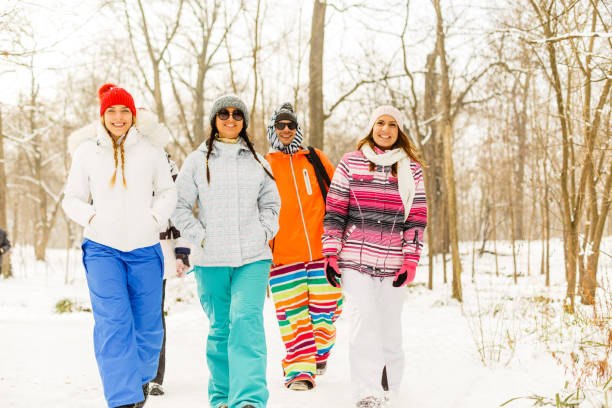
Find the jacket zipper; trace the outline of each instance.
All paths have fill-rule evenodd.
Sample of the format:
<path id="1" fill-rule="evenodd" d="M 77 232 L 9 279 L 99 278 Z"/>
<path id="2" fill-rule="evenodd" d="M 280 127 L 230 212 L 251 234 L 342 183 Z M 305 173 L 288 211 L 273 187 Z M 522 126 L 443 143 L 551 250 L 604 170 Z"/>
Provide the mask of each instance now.
<path id="1" fill-rule="evenodd" d="M 297 183 L 292 160 L 292 155 L 289 156 L 293 181 L 298 201 L 300 212 L 302 223 L 304 230 L 309 251 L 310 261 L 312 261 L 313 257 L 309 239 L 305 221 L 302 206 Z"/>

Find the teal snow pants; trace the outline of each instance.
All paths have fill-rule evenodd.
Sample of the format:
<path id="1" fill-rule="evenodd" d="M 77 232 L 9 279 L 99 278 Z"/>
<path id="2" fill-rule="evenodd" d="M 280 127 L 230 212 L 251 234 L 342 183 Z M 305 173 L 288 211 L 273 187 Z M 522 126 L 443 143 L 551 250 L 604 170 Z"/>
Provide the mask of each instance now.
<path id="1" fill-rule="evenodd" d="M 163 257 L 160 244 L 125 252 L 85 239 L 82 245 L 84 262 L 94 318 L 94 349 L 108 407 L 114 407 L 135 403 L 144 400 L 142 385 L 148 382 L 155 377 L 163 338 L 163 332 L 161 311 L 163 264 Z"/>
<path id="2" fill-rule="evenodd" d="M 206 348 L 206 354 L 210 375 L 208 391 L 210 405 L 216 408 L 226 403 L 229 408 L 240 408 L 250 404 L 257 408 L 263 408 L 267 405 L 268 395 L 266 379 L 266 343 L 263 322 L 263 307 L 271 261 L 263 260 L 237 267 L 195 267 L 195 274 L 200 302 L 209 320 L 210 325 Z"/>

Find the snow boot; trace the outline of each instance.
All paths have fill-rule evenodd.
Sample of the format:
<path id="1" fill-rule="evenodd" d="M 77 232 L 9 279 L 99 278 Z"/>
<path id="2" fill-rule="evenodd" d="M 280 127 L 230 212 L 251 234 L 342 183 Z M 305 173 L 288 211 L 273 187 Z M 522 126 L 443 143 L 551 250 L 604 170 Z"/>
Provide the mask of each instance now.
<path id="1" fill-rule="evenodd" d="M 164 395 L 164 391 L 162 385 L 155 382 L 150 382 L 148 391 L 149 395 L 153 395 L 157 396 Z"/>
<path id="2" fill-rule="evenodd" d="M 313 388 L 313 384 L 309 381 L 305 380 L 295 380 L 288 385 L 289 390 L 300 391 L 304 391 L 309 390 Z"/>

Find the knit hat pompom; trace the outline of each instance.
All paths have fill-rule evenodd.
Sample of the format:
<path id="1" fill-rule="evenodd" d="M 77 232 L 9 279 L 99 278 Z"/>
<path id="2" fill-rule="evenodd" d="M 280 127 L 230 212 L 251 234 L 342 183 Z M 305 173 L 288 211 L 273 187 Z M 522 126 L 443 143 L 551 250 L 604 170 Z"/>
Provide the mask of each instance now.
<path id="1" fill-rule="evenodd" d="M 400 111 L 396 108 L 390 105 L 383 105 L 376 108 L 371 114 L 366 133 L 370 133 L 377 119 L 384 115 L 388 115 L 392 117 L 397 123 L 399 129 L 403 131 L 403 116 Z"/>
<path id="2" fill-rule="evenodd" d="M 246 130 L 249 124 L 249 114 L 248 109 L 246 105 L 237 95 L 231 94 L 228 94 L 221 96 L 214 101 L 212 108 L 209 115 L 209 119 L 212 126 L 214 124 L 216 116 L 222 109 L 230 107 L 239 110 L 243 113 L 244 117 L 244 129 Z"/>
<path id="3" fill-rule="evenodd" d="M 281 121 L 282 120 L 288 120 L 298 124 L 297 117 L 295 114 L 294 109 L 291 103 L 287 102 L 286 102 L 281 105 L 275 118 L 275 123 L 277 123 Z"/>
<path id="4" fill-rule="evenodd" d="M 136 116 L 136 109 L 133 98 L 125 89 L 118 87 L 114 84 L 110 83 L 106 83 L 99 88 L 98 95 L 100 102 L 100 116 L 103 116 L 108 107 L 116 105 L 122 105 L 128 107 L 134 116 Z"/>
<path id="5" fill-rule="evenodd" d="M 118 87 L 114 84 L 110 83 L 106 83 L 100 87 L 98 91 L 98 95 L 99 101 L 102 101 L 104 95 L 113 88 L 114 88 Z"/>

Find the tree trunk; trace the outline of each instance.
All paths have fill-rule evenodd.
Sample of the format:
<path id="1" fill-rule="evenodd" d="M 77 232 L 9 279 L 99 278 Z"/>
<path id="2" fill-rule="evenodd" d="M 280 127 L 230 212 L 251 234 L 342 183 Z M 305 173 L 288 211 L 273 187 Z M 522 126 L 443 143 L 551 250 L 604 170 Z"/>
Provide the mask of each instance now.
<path id="1" fill-rule="evenodd" d="M 513 161 L 515 171 L 508 174 L 514 174 L 514 197 L 512 197 L 513 206 L 512 210 L 514 219 L 513 226 L 515 239 L 520 240 L 524 240 L 524 224 L 523 219 L 524 195 L 524 184 L 526 160 L 528 156 L 527 129 L 528 114 L 527 111 L 527 102 L 532 74 L 528 73 L 525 78 L 525 82 L 521 84 L 520 75 L 516 81 L 515 87 L 520 88 L 520 95 L 513 95 L 513 107 L 515 120 L 514 120 L 516 136 L 517 137 L 516 144 L 517 148 L 516 157 Z M 520 106 L 517 105 L 520 97 Z"/>
<path id="2" fill-rule="evenodd" d="M 434 257 L 439 251 L 440 246 L 441 226 L 438 208 L 439 208 L 436 184 L 437 176 L 435 171 L 437 167 L 432 164 L 435 163 L 436 126 L 428 125 L 429 138 L 429 142 L 423 146 L 422 152 L 425 160 L 429 165 L 423 168 L 425 187 L 428 199 L 428 217 L 427 238 L 429 264 L 428 285 L 428 289 L 433 290 L 433 277 Z M 425 77 L 425 85 L 423 109 L 425 118 L 429 118 L 435 110 L 435 102 L 437 90 L 437 85 L 435 67 L 437 55 L 435 51 L 427 56 L 427 71 Z"/>
<path id="3" fill-rule="evenodd" d="M 9 232 L 7 220 L 7 201 L 8 189 L 6 175 L 6 163 L 4 149 L 3 116 L 2 118 L 2 107 L 0 104 L 0 228 L 4 229 L 8 234 Z M 2 257 L 2 264 L 1 266 L 2 274 L 6 279 L 13 276 L 10 259 L 11 255 L 11 251 L 10 251 Z"/>
<path id="4" fill-rule="evenodd" d="M 207 50 L 207 44 L 205 44 L 202 51 L 198 56 L 197 61 L 198 71 L 193 93 L 194 112 L 193 129 L 194 146 L 191 148 L 197 148 L 206 138 L 205 132 L 204 111 L 204 87 L 207 68 L 207 62 L 206 58 Z"/>
<path id="5" fill-rule="evenodd" d="M 438 54 L 440 59 L 442 91 L 441 94 L 441 104 L 443 108 L 442 131 L 445 185 L 447 194 L 448 222 L 452 261 L 453 270 L 452 297 L 461 302 L 463 299 L 461 281 L 461 268 L 462 270 L 458 245 L 457 210 L 456 192 L 453 159 L 452 154 L 453 148 L 452 144 L 453 138 L 453 125 L 451 115 L 451 98 L 450 81 L 446 56 L 445 45 L 445 38 L 442 15 L 440 7 L 440 0 L 433 0 L 437 18 L 436 38 Z"/>
<path id="6" fill-rule="evenodd" d="M 508 207 L 509 205 L 508 212 L 510 216 L 510 224 L 509 228 L 510 232 L 513 266 L 513 280 L 514 284 L 517 284 L 517 277 L 518 273 L 517 268 L 516 245 L 516 238 L 515 209 L 510 205 L 514 205 L 514 196 L 515 192 L 512 173 L 513 175 L 512 167 L 514 161 L 510 153 L 510 149 L 506 149 L 506 159 L 508 163 L 507 173 L 508 178 L 505 182 L 506 188 Z M 504 142 L 509 146 L 510 144 L 509 136 L 510 118 L 509 114 L 507 114 L 505 128 L 506 130 L 503 137 Z"/>
<path id="7" fill-rule="evenodd" d="M 564 234 L 566 251 L 565 256 L 565 261 L 567 284 L 566 296 L 570 303 L 566 305 L 567 311 L 573 313 L 575 309 L 576 279 L 576 272 L 578 248 L 579 248 L 576 227 L 573 223 L 570 223 L 567 228 Z"/>
<path id="8" fill-rule="evenodd" d="M 311 31 L 309 65 L 309 144 L 320 149 L 324 149 L 324 127 L 323 94 L 322 88 L 323 82 L 323 69 L 324 39 L 325 21 L 326 1 L 314 0 L 314 4 Z"/>
<path id="9" fill-rule="evenodd" d="M 442 144 L 440 138 L 440 126 L 432 122 L 428 126 L 428 142 L 423 145 L 423 154 L 428 166 L 424 168 L 425 178 L 425 184 L 428 200 L 428 247 L 433 256 L 443 252 L 443 247 L 448 245 L 445 239 L 445 226 L 443 213 L 445 209 L 445 190 L 443 186 L 443 164 L 439 159 L 442 155 Z M 429 120 L 436 115 L 436 97 L 438 93 L 439 74 L 436 69 L 437 51 L 428 54 L 426 65 L 423 113 L 425 120 Z"/>
<path id="10" fill-rule="evenodd" d="M 554 91 L 557 113 L 561 128 L 562 146 L 562 158 L 560 180 L 560 193 L 562 221 L 564 228 L 564 244 L 567 287 L 566 295 L 569 301 L 569 313 L 574 311 L 576 275 L 577 227 L 581 213 L 581 199 L 574 200 L 575 194 L 571 190 L 576 183 L 570 183 L 571 175 L 574 171 L 573 162 L 570 167 L 570 156 L 573 146 L 570 136 L 570 132 L 567 113 L 559 71 L 559 65 L 557 61 L 557 53 L 553 42 L 547 41 L 545 46 L 548 57 L 548 61 L 550 72 L 550 81 Z M 546 38 L 554 37 L 553 29 L 550 24 L 555 24 L 559 21 L 546 13 L 550 10 L 543 10 L 536 0 L 529 0 L 534 11 L 538 16 L 543 33 Z M 568 70 L 568 75 L 571 75 L 571 70 Z M 570 87 L 568 84 L 568 93 Z"/>
<path id="11" fill-rule="evenodd" d="M 592 226 L 591 243 L 590 253 L 588 255 L 585 276 L 583 281 L 581 290 L 582 294 L 581 303 L 591 305 L 595 303 L 595 293 L 597 285 L 597 269 L 600 251 L 600 247 L 604 228 L 611 204 L 610 196 L 612 192 L 612 163 L 611 163 L 606 182 L 602 196 L 603 198 L 602 207 L 597 219 L 591 219 Z"/>
<path id="12" fill-rule="evenodd" d="M 253 91 L 253 96 L 251 106 L 250 119 L 253 124 L 249 133 L 250 133 L 254 147 L 260 151 L 264 151 L 267 144 L 265 134 L 266 122 L 262 119 L 264 114 L 262 105 L 261 117 L 258 111 L 257 102 L 258 94 L 261 92 L 260 85 L 263 89 L 263 82 L 260 83 L 260 72 L 261 68 L 259 62 L 259 51 L 261 48 L 260 39 L 263 20 L 261 13 L 261 0 L 257 0 L 256 14 L 253 22 L 254 28 L 254 38 L 251 51 L 253 79 L 254 86 Z M 261 97 L 263 106 L 263 96 L 262 99 Z"/>

